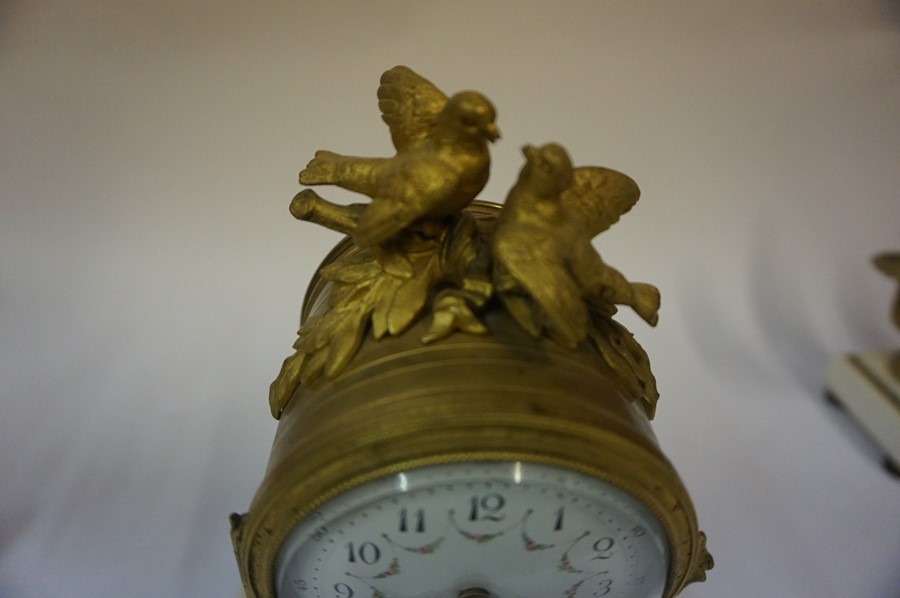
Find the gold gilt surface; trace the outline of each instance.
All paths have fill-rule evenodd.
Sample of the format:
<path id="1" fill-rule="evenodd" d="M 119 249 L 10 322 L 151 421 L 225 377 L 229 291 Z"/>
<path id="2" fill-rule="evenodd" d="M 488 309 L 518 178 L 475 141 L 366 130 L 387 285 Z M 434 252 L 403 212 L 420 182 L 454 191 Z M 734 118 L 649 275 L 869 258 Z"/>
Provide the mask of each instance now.
<path id="1" fill-rule="evenodd" d="M 900 253 L 895 252 L 879 254 L 873 258 L 873 263 L 879 271 L 893 279 L 898 285 L 892 305 L 891 314 L 892 323 L 900 330 Z"/>
<path id="2" fill-rule="evenodd" d="M 875 256 L 872 261 L 876 268 L 881 272 L 894 280 L 898 286 L 897 286 L 891 308 L 891 320 L 895 327 L 900 331 L 900 253 L 894 252 L 887 252 Z M 890 358 L 889 364 L 889 368 L 895 380 L 900 381 L 900 351 L 896 351 Z"/>
<path id="3" fill-rule="evenodd" d="M 458 334 L 434 345 L 423 345 L 415 333 L 365 343 L 345 372 L 332 380 L 323 380 L 307 390 L 283 412 L 264 481 L 258 491 L 249 514 L 239 522 L 235 542 L 249 596 L 273 596 L 272 569 L 279 546 L 293 527 L 316 508 L 341 492 L 381 476 L 433 464 L 460 461 L 523 461 L 550 464 L 586 473 L 614 483 L 638 498 L 655 514 L 668 535 L 672 557 L 666 596 L 673 596 L 688 582 L 703 578 L 711 563 L 687 492 L 655 441 L 643 405 L 630 399 L 598 352 L 588 350 L 572 352 L 547 339 L 532 339 L 501 309 L 485 317 L 493 334 L 473 337 Z M 427 324 L 420 320 L 409 332 L 424 333 Z"/>
<path id="4" fill-rule="evenodd" d="M 368 204 L 337 205 L 306 188 L 289 205 L 292 215 L 348 235 L 321 265 L 307 295 L 299 337 L 270 389 L 269 406 L 279 425 L 266 474 L 247 515 L 232 517 L 235 550 L 248 596 L 273 597 L 273 566 L 279 547 L 291 529 L 323 502 L 345 490 L 391 473 L 443 462 L 517 460 L 561 466 L 610 481 L 637 497 L 656 515 L 668 537 L 672 557 L 665 596 L 674 596 L 688 583 L 703 579 L 712 563 L 686 490 L 658 446 L 649 424 L 659 396 L 646 354 L 628 331 L 613 319 L 619 305 L 629 306 L 651 326 L 657 323 L 661 297 L 653 285 L 631 281 L 603 260 L 590 241 L 636 204 L 640 190 L 630 177 L 605 167 L 575 167 L 565 149 L 556 143 L 523 147 L 525 162 L 503 206 L 474 200 L 487 181 L 490 165 L 489 145 L 499 137 L 494 106 L 482 93 L 467 91 L 449 96 L 405 66 L 385 71 L 376 97 L 397 153 L 387 158 L 354 157 L 320 150 L 299 175 L 303 185 L 335 185 L 370 197 Z"/>

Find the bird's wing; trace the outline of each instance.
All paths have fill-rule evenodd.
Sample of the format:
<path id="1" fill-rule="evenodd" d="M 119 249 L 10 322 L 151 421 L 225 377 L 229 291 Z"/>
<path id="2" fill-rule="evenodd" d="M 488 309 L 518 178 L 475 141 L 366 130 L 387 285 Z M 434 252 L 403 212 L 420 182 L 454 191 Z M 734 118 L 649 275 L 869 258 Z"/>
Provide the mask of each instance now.
<path id="1" fill-rule="evenodd" d="M 517 238 L 507 238 L 503 235 L 495 239 L 495 257 L 543 310 L 568 345 L 573 346 L 584 336 L 587 325 L 587 312 L 581 291 L 568 272 L 565 265 L 553 248 L 557 244 L 552 240 L 546 239 L 538 231 L 521 231 L 522 235 Z"/>
<path id="2" fill-rule="evenodd" d="M 396 66 L 382 75 L 377 94 L 382 117 L 389 127 L 393 143 L 398 152 L 414 147 L 427 137 L 431 130 L 435 119 L 447 102 L 447 96 L 429 81 L 404 66 Z"/>
<path id="3" fill-rule="evenodd" d="M 630 177 L 617 171 L 601 167 L 580 167 L 575 169 L 572 185 L 561 194 L 560 200 L 570 220 L 591 238 L 607 229 L 636 203 L 640 195 L 640 191 L 637 185 Z"/>

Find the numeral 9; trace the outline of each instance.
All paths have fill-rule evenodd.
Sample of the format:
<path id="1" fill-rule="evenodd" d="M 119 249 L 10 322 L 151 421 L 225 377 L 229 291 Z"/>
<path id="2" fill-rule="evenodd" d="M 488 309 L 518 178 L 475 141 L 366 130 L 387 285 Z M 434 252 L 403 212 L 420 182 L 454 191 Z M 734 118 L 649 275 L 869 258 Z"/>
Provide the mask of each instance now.
<path id="1" fill-rule="evenodd" d="M 339 583 L 334 585 L 334 589 L 337 594 L 337 598 L 350 598 L 354 596 L 354 592 L 352 588 L 348 585 L 344 583 Z"/>

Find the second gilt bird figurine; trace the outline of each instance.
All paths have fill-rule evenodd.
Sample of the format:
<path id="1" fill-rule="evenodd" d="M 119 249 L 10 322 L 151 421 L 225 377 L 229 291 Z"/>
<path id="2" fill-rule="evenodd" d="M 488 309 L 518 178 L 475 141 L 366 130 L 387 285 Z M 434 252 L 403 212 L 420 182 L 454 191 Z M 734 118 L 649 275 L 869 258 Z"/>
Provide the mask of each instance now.
<path id="1" fill-rule="evenodd" d="M 656 325 L 660 300 L 658 289 L 649 284 L 629 282 L 620 272 L 605 264 L 591 244 L 592 238 L 612 225 L 636 203 L 640 193 L 636 183 L 624 174 L 601 167 L 573 168 L 567 152 L 558 144 L 548 144 L 541 147 L 524 146 L 526 162 L 500 213 L 492 241 L 496 289 L 511 315 L 536 338 L 543 333 L 545 320 L 550 323 L 550 334 L 565 345 L 573 348 L 587 336 L 589 328 L 589 305 L 608 313 L 615 312 L 614 304 L 630 305 L 648 324 Z"/>
<path id="2" fill-rule="evenodd" d="M 388 124 L 397 155 L 386 158 L 351 157 L 320 150 L 299 175 L 300 183 L 306 185 L 331 184 L 369 196 L 372 200 L 359 215 L 352 234 L 358 246 L 372 249 L 387 270 L 394 269 L 401 277 L 413 275 L 402 263 L 390 259 L 398 253 L 384 250 L 401 232 L 411 227 L 440 221 L 459 212 L 470 203 L 483 188 L 488 180 L 490 161 L 488 144 L 499 137 L 494 106 L 478 92 L 463 91 L 448 98 L 430 82 L 404 66 L 397 66 L 382 74 L 378 95 L 383 120 Z"/>

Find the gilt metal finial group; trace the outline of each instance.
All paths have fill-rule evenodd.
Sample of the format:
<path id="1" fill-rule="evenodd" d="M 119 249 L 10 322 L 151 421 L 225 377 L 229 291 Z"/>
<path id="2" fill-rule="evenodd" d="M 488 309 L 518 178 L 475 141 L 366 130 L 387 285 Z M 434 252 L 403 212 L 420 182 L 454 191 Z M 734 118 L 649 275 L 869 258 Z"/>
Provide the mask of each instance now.
<path id="1" fill-rule="evenodd" d="M 270 406 L 276 419 L 299 387 L 339 373 L 351 360 L 368 330 L 375 338 L 402 334 L 427 314 L 431 320 L 421 341 L 434 342 L 458 331 L 476 334 L 491 332 L 479 315 L 494 307 L 502 309 L 530 335 L 573 351 L 584 343 L 594 347 L 635 396 L 641 397 L 651 417 L 658 397 L 646 355 L 627 330 L 611 319 L 619 304 L 629 306 L 650 325 L 656 325 L 661 296 L 653 285 L 631 282 L 601 259 L 590 240 L 613 224 L 639 199 L 639 188 L 629 176 L 603 167 L 574 167 L 566 150 L 556 143 L 524 147 L 525 163 L 495 222 L 485 226 L 466 210 L 485 186 L 490 170 L 489 144 L 499 138 L 495 108 L 484 95 L 467 90 L 448 97 L 433 84 L 406 67 L 398 66 L 383 73 L 378 91 L 379 106 L 397 154 L 386 158 L 353 157 L 319 150 L 299 175 L 301 185 L 335 185 L 370 197 L 369 204 L 336 205 L 307 188 L 291 202 L 292 215 L 352 236 L 357 249 L 342 255 L 320 271 L 320 276 L 334 284 L 329 312 L 308 319 L 270 390 Z"/>

